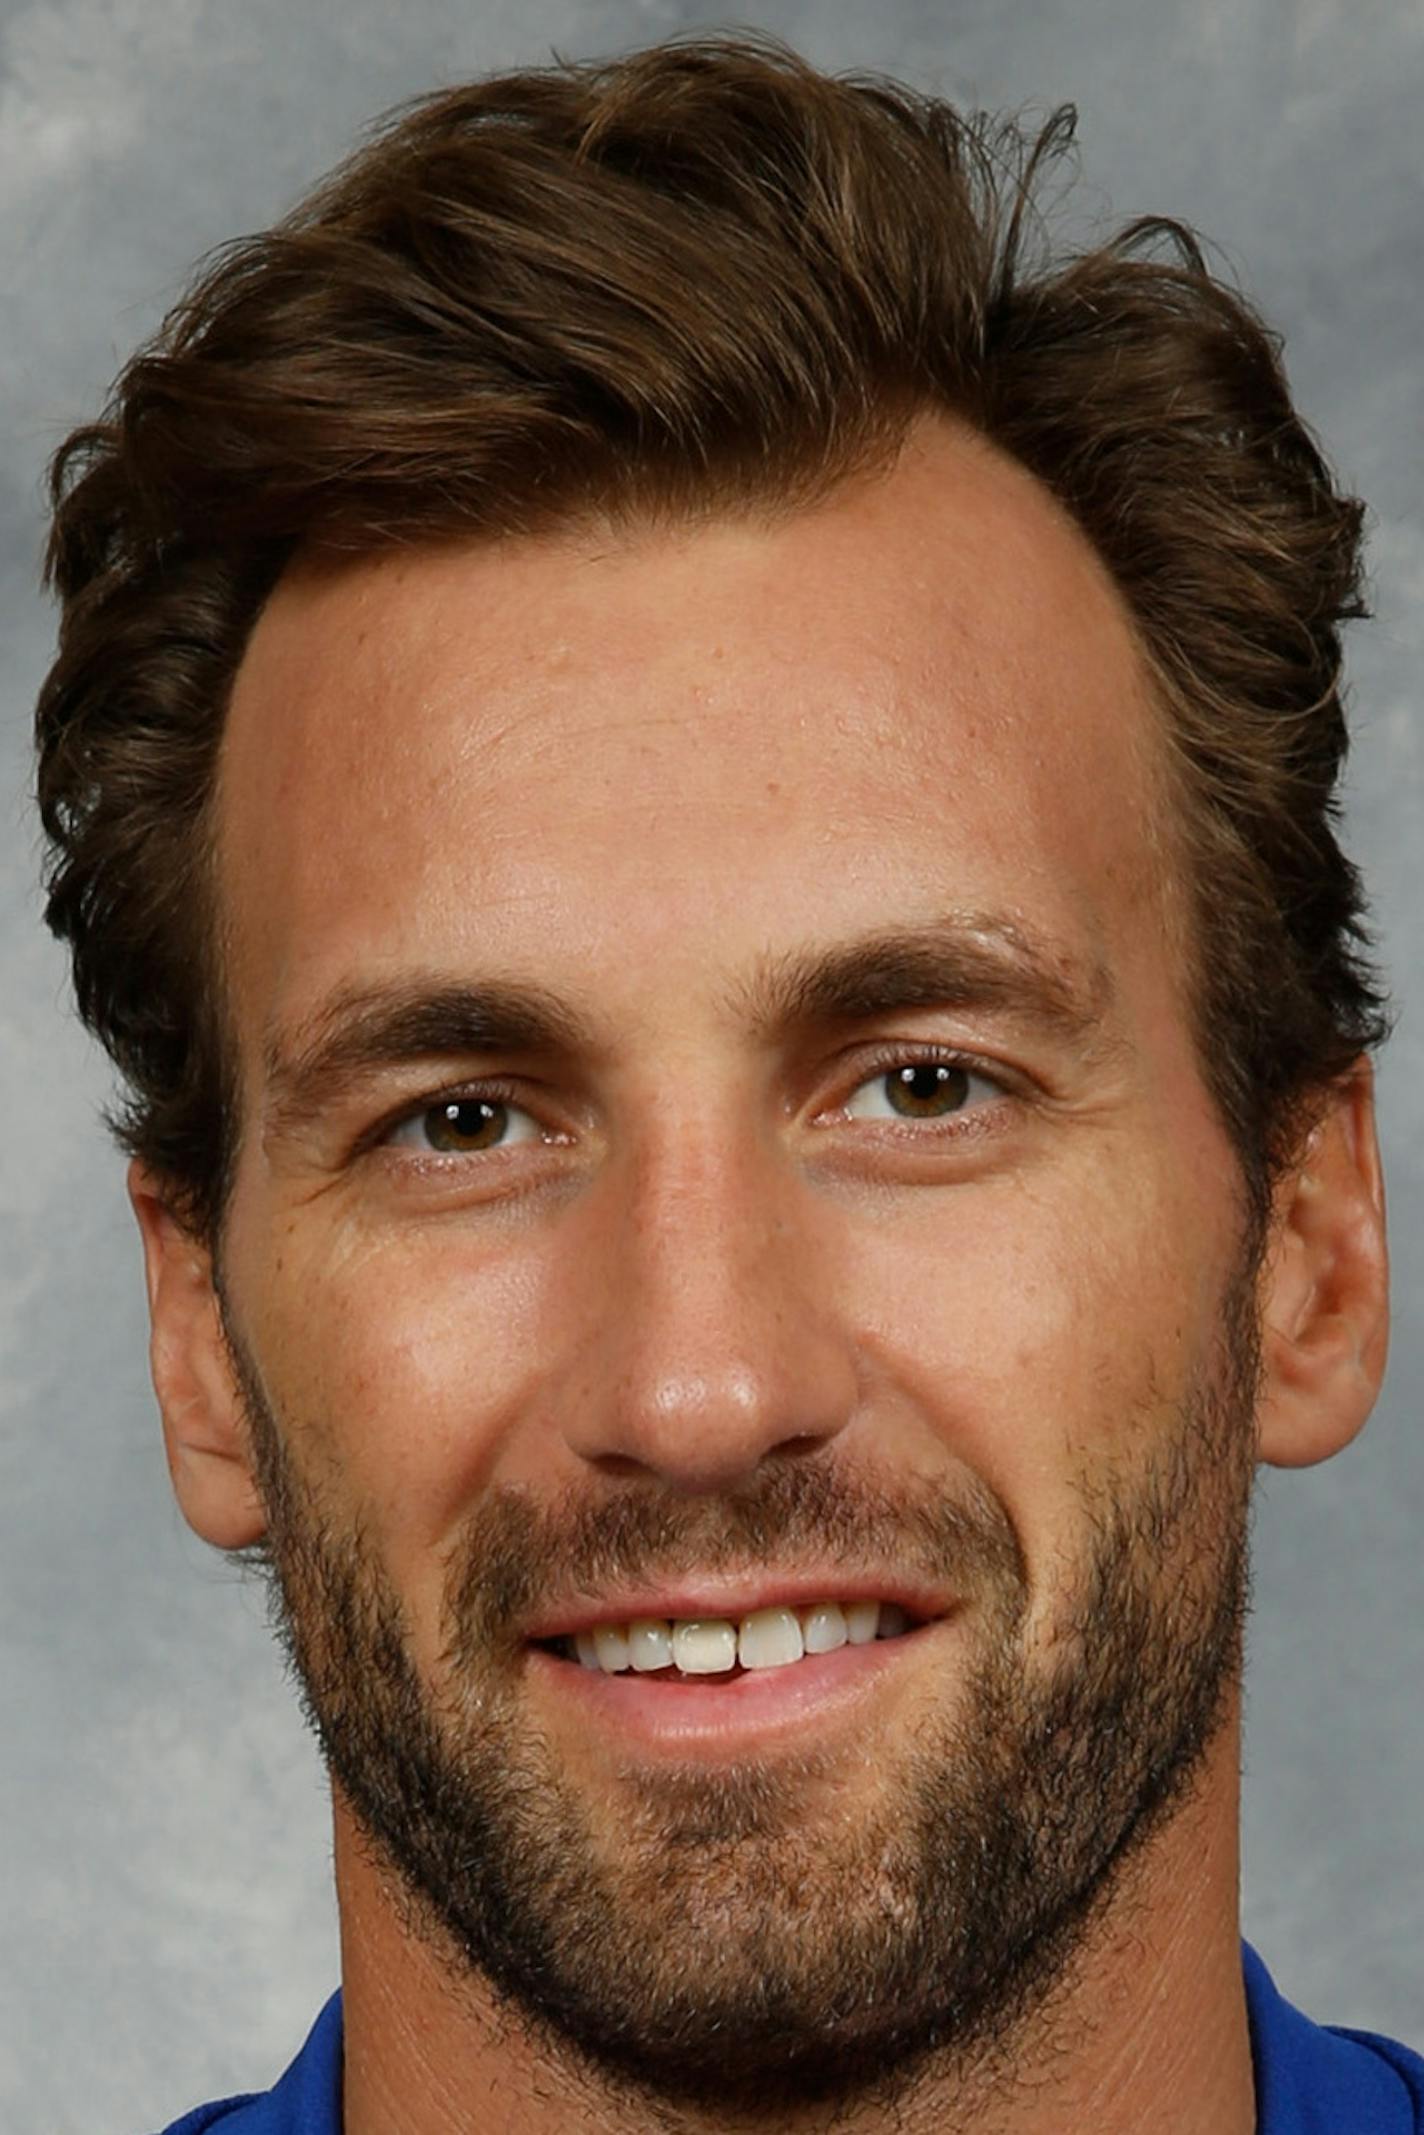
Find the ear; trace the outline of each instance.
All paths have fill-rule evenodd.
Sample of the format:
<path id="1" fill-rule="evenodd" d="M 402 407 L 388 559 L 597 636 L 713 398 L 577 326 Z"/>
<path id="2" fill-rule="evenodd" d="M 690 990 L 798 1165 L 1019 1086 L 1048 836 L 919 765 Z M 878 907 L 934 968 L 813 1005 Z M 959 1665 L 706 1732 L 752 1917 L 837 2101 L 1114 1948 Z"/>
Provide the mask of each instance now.
<path id="1" fill-rule="evenodd" d="M 169 1472 L 183 1517 L 199 1536 L 220 1549 L 242 1548 L 260 1539 L 267 1523 L 253 1478 L 246 1421 L 223 1335 L 211 1255 L 177 1216 L 161 1181 L 136 1160 L 128 1172 L 128 1190 L 143 1243 L 150 1318 L 150 1367 L 161 1413 Z"/>
<path id="2" fill-rule="evenodd" d="M 1330 1091 L 1328 1104 L 1305 1143 L 1300 1159 L 1278 1188 L 1262 1289 L 1263 1384 L 1258 1414 L 1258 1456 L 1274 1466 L 1303 1466 L 1325 1459 L 1347 1445 L 1363 1425 L 1376 1399 L 1384 1370 L 1388 1330 L 1388 1278 L 1383 1185 L 1375 1127 L 1372 1068 L 1364 1058 Z"/>

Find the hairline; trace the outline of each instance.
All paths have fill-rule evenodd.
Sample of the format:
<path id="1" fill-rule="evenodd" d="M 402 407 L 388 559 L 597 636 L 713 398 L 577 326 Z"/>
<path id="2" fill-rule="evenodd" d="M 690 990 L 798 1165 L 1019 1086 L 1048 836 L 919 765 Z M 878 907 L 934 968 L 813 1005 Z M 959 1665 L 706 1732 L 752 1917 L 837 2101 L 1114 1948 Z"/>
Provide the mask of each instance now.
<path id="1" fill-rule="evenodd" d="M 1124 747 L 1133 751 L 1150 800 L 1143 821 L 1143 873 L 1163 935 L 1199 1071 L 1230 1142 L 1244 1186 L 1252 1191 L 1254 1153 L 1243 1148 L 1212 1083 L 1206 1046 L 1204 952 L 1198 915 L 1194 825 L 1203 807 L 1177 743 L 1173 685 L 1154 656 L 1137 613 L 1086 526 L 1038 473 L 983 427 L 949 405 L 923 398 L 870 424 L 867 448 L 827 459 L 802 482 L 776 481 L 726 494 L 713 479 L 683 500 L 654 493 L 645 504 L 632 482 L 627 497 L 548 505 L 531 511 L 528 527 L 487 526 L 432 516 L 431 534 L 339 547 L 315 535 L 292 550 L 254 614 L 226 683 L 208 784 L 195 828 L 202 897 L 198 935 L 208 960 L 208 1032 L 219 1089 L 222 1141 L 206 1231 L 215 1248 L 224 1224 L 243 1136 L 255 1123 L 244 1118 L 240 1035 L 232 1016 L 233 918 L 220 897 L 222 768 L 233 695 L 260 619 L 281 587 L 308 575 L 334 579 L 388 557 L 468 550 L 487 551 L 527 543 L 570 548 L 600 538 L 631 545 L 647 537 L 676 539 L 719 524 L 775 527 L 794 520 L 861 484 L 872 484 L 892 471 L 922 421 L 942 421 L 1032 484 L 1041 502 L 1070 530 L 1129 635 L 1142 718 L 1123 720 Z"/>

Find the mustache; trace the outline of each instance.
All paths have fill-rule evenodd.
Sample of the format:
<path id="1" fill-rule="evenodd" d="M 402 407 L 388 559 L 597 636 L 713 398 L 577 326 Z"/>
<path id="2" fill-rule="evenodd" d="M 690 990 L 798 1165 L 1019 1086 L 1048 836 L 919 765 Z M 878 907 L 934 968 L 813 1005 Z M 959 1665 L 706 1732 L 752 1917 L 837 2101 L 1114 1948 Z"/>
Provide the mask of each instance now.
<path id="1" fill-rule="evenodd" d="M 545 1498 L 526 1485 L 492 1484 L 471 1509 L 448 1555 L 443 1574 L 441 1653 L 458 1667 L 520 1648 L 533 1611 L 571 1603 L 597 1603 L 607 1591 L 693 1575 L 819 1568 L 867 1578 L 893 1572 L 966 1597 L 990 1599 L 1006 1629 L 1027 1609 L 1028 1568 L 1008 1510 L 983 1480 L 967 1468 L 950 1477 L 885 1476 L 863 1457 L 841 1455 L 765 1462 L 742 1487 L 712 1496 L 669 1492 L 650 1482 L 598 1487 L 574 1482 Z M 220 1293 L 221 1325 L 246 1418 L 269 1530 L 254 1555 L 277 1588 L 313 1582 L 335 1601 L 350 1600 L 331 1545 L 337 1540 L 286 1450 L 281 1426 Z M 402 1606 L 390 1592 L 383 1596 L 387 1633 L 397 1633 Z M 359 1522 L 345 1544 L 352 1559 L 365 1559 L 368 1540 Z"/>
<path id="2" fill-rule="evenodd" d="M 981 1480 L 966 1474 L 955 1486 L 920 1478 L 889 1483 L 865 1467 L 803 1460 L 764 1468 L 742 1488 L 714 1496 L 685 1496 L 638 1484 L 597 1492 L 572 1484 L 551 1500 L 540 1500 L 528 1487 L 493 1486 L 467 1519 L 446 1567 L 444 1644 L 457 1665 L 495 1647 L 519 1645 L 532 1611 L 570 1602 L 595 1603 L 613 1589 L 691 1575 L 816 1564 L 848 1574 L 872 1575 L 893 1570 L 963 1595 L 987 1591 L 1006 1601 L 1024 1596 L 1027 1575 L 1017 1534 L 1004 1507 Z"/>

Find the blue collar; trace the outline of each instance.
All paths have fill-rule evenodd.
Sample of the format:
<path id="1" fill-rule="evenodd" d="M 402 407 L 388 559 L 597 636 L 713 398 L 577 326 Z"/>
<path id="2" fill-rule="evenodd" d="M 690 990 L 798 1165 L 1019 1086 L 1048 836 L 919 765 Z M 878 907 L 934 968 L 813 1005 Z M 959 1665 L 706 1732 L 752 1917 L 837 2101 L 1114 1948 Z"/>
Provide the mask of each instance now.
<path id="1" fill-rule="evenodd" d="M 1424 2059 L 1394 2042 L 1366 2033 L 1324 2028 L 1313 2024 L 1278 1993 L 1258 1955 L 1243 1943 L 1243 1964 L 1258 2112 L 1257 2135 L 1424 2135 Z M 325 2005 L 300 2053 L 273 2091 L 199 2108 L 166 2131 L 166 2135 L 199 2135 L 219 2127 L 222 2135 L 342 2135 L 342 2011 L 339 1991 Z"/>

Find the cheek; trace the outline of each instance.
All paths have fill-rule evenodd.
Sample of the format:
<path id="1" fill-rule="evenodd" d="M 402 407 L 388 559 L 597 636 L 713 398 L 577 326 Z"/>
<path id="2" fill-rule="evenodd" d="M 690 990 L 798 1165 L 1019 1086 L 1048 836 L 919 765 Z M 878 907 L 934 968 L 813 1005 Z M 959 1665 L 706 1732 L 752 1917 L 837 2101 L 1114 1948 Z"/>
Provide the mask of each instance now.
<path id="1" fill-rule="evenodd" d="M 490 1254 L 454 1228 L 369 1246 L 316 1240 L 304 1252 L 294 1244 L 270 1259 L 271 1277 L 248 1287 L 255 1302 L 244 1323 L 295 1460 L 349 1514 L 357 1514 L 382 1538 L 388 1569 L 398 1578 L 435 1556 L 502 1462 L 514 1422 L 535 1404 L 534 1363 L 542 1353 L 541 1283 L 527 1253 Z"/>
<path id="2" fill-rule="evenodd" d="M 1216 1340 L 1223 1265 L 1211 1239 L 1169 1184 L 1146 1173 L 1128 1185 L 1120 1168 L 1090 1166 L 1070 1192 L 1017 1180 L 908 1203 L 895 1222 L 847 1242 L 846 1295 L 856 1300 L 859 1339 L 923 1442 L 972 1470 L 1000 1498 L 1032 1568 L 1059 1557 L 1082 1525 L 1082 1486 L 1089 1478 L 1139 1468 L 1155 1437 L 1169 1429 L 1194 1376 Z"/>

